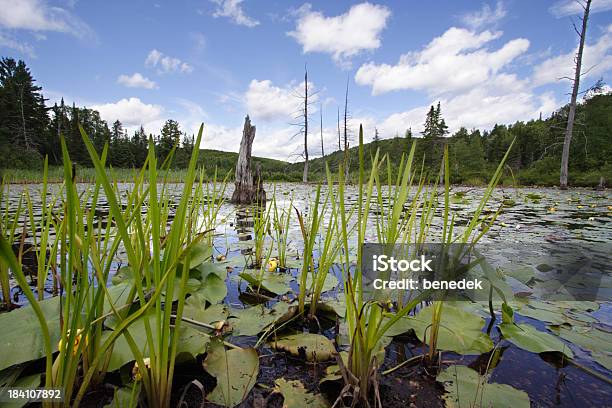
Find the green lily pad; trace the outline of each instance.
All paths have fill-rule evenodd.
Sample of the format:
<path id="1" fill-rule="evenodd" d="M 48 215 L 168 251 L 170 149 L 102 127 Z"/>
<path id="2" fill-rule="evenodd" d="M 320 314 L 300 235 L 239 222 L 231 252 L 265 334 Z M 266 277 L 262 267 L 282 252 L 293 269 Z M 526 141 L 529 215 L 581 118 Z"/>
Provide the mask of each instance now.
<path id="1" fill-rule="evenodd" d="M 326 337 L 322 335 L 309 333 L 300 333 L 279 338 L 270 342 L 271 348 L 278 350 L 285 351 L 294 356 L 299 357 L 311 362 L 316 361 L 320 362 L 329 360 L 334 357 L 336 350 L 332 342 Z"/>
<path id="2" fill-rule="evenodd" d="M 196 328 L 192 327 L 188 323 L 182 322 L 179 331 L 179 339 L 177 345 L 177 356 L 182 353 L 185 353 L 194 358 L 205 353 L 206 352 L 211 339 L 210 335 Z"/>
<path id="3" fill-rule="evenodd" d="M 248 271 L 246 270 L 238 275 L 243 279 L 248 282 L 251 287 L 255 290 L 260 288 L 276 294 L 284 294 L 290 291 L 289 283 L 291 279 L 291 276 L 283 273 L 272 272 Z"/>
<path id="4" fill-rule="evenodd" d="M 275 380 L 275 386 L 274 390 L 282 394 L 284 399 L 283 406 L 289 408 L 291 407 L 326 408 L 330 406 L 324 397 L 318 394 L 314 394 L 307 391 L 302 383 L 298 380 L 288 381 L 282 378 Z"/>
<path id="5" fill-rule="evenodd" d="M 157 320 L 155 314 L 151 312 L 134 321 L 127 330 L 144 357 L 148 357 L 148 347 L 147 336 L 145 328 L 145 319 L 147 319 L 151 328 L 153 340 L 157 342 L 157 331 L 155 328 Z M 135 357 L 127 341 L 124 332 L 115 340 L 107 369 L 108 373 L 118 369 L 124 365 L 135 360 Z M 117 322 L 115 318 L 111 317 L 106 320 L 105 325 L 113 330 L 116 326 Z M 109 330 L 102 333 L 101 339 L 103 343 L 113 332 Z"/>
<path id="6" fill-rule="evenodd" d="M 322 293 L 335 289 L 338 285 L 339 284 L 338 280 L 335 275 L 331 273 L 327 273 L 321 292 Z M 312 273 L 307 275 L 306 284 L 307 288 L 311 288 L 313 283 Z"/>
<path id="7" fill-rule="evenodd" d="M 326 312 L 335 313 L 339 317 L 344 317 L 346 313 L 346 304 L 345 297 L 344 293 L 339 293 L 337 299 L 324 299 L 320 301 L 317 305 L 318 309 Z"/>
<path id="8" fill-rule="evenodd" d="M 259 358 L 257 353 L 254 348 L 234 349 L 226 350 L 222 342 L 214 338 L 210 345 L 208 354 L 203 364 L 206 371 L 216 378 L 217 384 L 213 390 L 206 396 L 208 401 L 228 407 L 233 407 L 239 404 L 245 399 L 252 388 L 255 384 L 259 370 Z"/>
<path id="9" fill-rule="evenodd" d="M 38 359 L 46 355 L 44 340 L 40 327 L 39 321 L 31 306 L 26 306 L 7 313 L 0 314 L 0 351 L 0 371 L 16 364 Z M 58 343 L 61 337 L 59 320 L 60 316 L 60 297 L 55 297 L 38 302 L 46 319 L 51 339 L 51 347 L 53 352 L 57 351 Z"/>
<path id="10" fill-rule="evenodd" d="M 112 303 L 115 308 L 119 308 L 125 304 L 127 300 L 132 287 L 132 285 L 127 282 L 123 282 L 115 285 L 109 286 L 108 289 Z M 105 296 L 103 309 L 105 314 L 111 313 L 112 311 L 108 297 Z M 136 295 L 134 299 L 138 299 Z"/>
<path id="11" fill-rule="evenodd" d="M 564 323 L 568 320 L 561 311 L 554 311 L 534 308 L 530 306 L 526 306 L 521 309 L 518 313 L 523 316 L 532 318 L 541 321 L 543 321 L 555 324 L 560 324 Z"/>
<path id="12" fill-rule="evenodd" d="M 20 378 L 13 382 L 9 384 L 5 384 L 2 382 L 0 382 L 0 392 L 4 391 L 4 387 L 31 389 L 39 387 L 41 383 L 41 373 L 36 374 Z M 9 402 L 5 400 L 2 404 L 2 408 L 20 408 L 24 406 L 28 403 L 28 399 L 16 399 Z"/>
<path id="13" fill-rule="evenodd" d="M 284 302 L 278 302 L 272 309 L 268 309 L 260 305 L 255 306 L 244 309 L 232 309 L 228 321 L 233 328 L 233 335 L 255 336 L 284 315 L 289 309 L 289 305 Z"/>
<path id="14" fill-rule="evenodd" d="M 594 361 L 595 361 L 602 366 L 609 370 L 612 370 L 612 353 L 596 352 L 592 352 L 591 355 Z"/>
<path id="15" fill-rule="evenodd" d="M 196 295 L 209 302 L 213 304 L 217 303 L 223 300 L 227 295 L 227 286 L 225 280 L 221 278 L 217 275 L 213 273 L 208 274 L 197 291 L 193 292 Z"/>
<path id="16" fill-rule="evenodd" d="M 539 331 L 533 326 L 526 324 L 502 323 L 499 326 L 503 336 L 518 347 L 534 353 L 551 352 L 559 352 L 564 354 L 572 359 L 573 354 L 570 348 L 558 338 L 548 333 Z"/>
<path id="17" fill-rule="evenodd" d="M 121 387 L 116 389 L 114 393 L 113 400 L 108 404 L 104 405 L 104 408 L 118 408 L 137 407 L 140 391 L 140 384 L 132 384 L 132 386 Z M 138 387 L 135 389 L 132 387 Z"/>
<path id="18" fill-rule="evenodd" d="M 204 241 L 200 241 L 193 245 L 190 252 L 189 265 L 189 269 L 192 269 L 198 266 L 212 257 L 213 253 L 213 249 L 211 245 Z"/>
<path id="19" fill-rule="evenodd" d="M 443 383 L 444 387 L 447 392 L 443 397 L 446 403 L 446 408 L 471 408 L 476 406 L 481 407 L 510 408 L 530 408 L 530 402 L 528 394 L 522 391 L 505 384 L 491 383 L 487 383 L 487 376 L 481 376 L 474 370 L 466 366 L 456 365 L 447 368 L 438 375 L 436 381 Z"/>
<path id="20" fill-rule="evenodd" d="M 602 331 L 595 328 L 570 326 L 565 325 L 561 325 L 559 326 L 549 326 L 550 329 L 560 337 L 588 351 L 604 353 L 612 353 L 612 334 Z"/>
<path id="21" fill-rule="evenodd" d="M 507 270 L 503 270 L 505 274 L 512 277 L 525 284 L 535 277 L 535 272 L 533 268 L 528 266 L 517 268 Z"/>
<path id="22" fill-rule="evenodd" d="M 480 354 L 488 351 L 493 348 L 493 344 L 489 336 L 482 332 L 485 323 L 484 319 L 451 304 L 445 304 L 442 309 L 442 316 L 438 334 L 438 341 L 437 346 L 439 350 L 452 351 L 461 354 Z M 414 317 L 406 317 L 399 320 L 385 335 L 392 336 L 403 333 L 411 329 L 415 331 L 416 336 L 423 342 L 427 340 L 431 334 L 431 325 L 433 309 L 432 305 L 424 308 Z"/>
<path id="23" fill-rule="evenodd" d="M 221 304 L 213 304 L 206 308 L 206 301 L 198 296 L 190 296 L 185 302 L 183 312 L 183 316 L 199 322 L 210 324 L 217 321 L 226 320 L 229 314 L 227 307 Z"/>

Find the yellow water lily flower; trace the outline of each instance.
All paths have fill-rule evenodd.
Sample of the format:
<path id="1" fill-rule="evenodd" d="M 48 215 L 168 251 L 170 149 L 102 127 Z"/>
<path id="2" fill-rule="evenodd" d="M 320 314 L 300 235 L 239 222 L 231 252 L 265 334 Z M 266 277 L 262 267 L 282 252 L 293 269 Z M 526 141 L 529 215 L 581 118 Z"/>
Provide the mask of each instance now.
<path id="1" fill-rule="evenodd" d="M 577 208 L 579 209 L 581 209 L 585 206 L 582 205 L 578 205 Z"/>
<path id="2" fill-rule="evenodd" d="M 268 263 L 268 271 L 270 272 L 275 272 L 278 266 L 278 262 L 275 258 L 271 258 Z"/>
<path id="3" fill-rule="evenodd" d="M 548 212 L 556 212 L 557 209 L 554 207 L 550 207 L 548 210 Z"/>
<path id="4" fill-rule="evenodd" d="M 142 375 L 139 368 L 139 367 L 137 360 L 133 367 L 132 372 L 132 376 L 135 381 L 141 381 L 142 379 Z M 151 359 L 147 357 L 142 359 L 146 369 L 150 369 L 151 365 L 150 360 Z"/>
<path id="5" fill-rule="evenodd" d="M 83 329 L 77 329 L 72 348 L 73 355 L 76 355 L 80 343 L 82 339 L 82 337 Z M 62 352 L 64 348 L 62 338 L 58 343 L 58 350 Z M 67 339 L 70 335 L 71 332 L 69 328 L 67 331 L 66 337 Z M 85 338 L 85 345 L 87 345 L 87 335 Z"/>

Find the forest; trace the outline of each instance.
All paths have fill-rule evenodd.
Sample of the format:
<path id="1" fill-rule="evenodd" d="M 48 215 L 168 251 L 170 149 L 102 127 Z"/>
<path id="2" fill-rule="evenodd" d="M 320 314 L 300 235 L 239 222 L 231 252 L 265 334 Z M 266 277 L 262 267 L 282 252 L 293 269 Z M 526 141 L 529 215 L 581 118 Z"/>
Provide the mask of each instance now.
<path id="1" fill-rule="evenodd" d="M 164 160 L 176 145 L 172 168 L 185 169 L 194 146 L 194 135 L 188 135 L 177 121 L 168 118 L 158 135 L 149 133 L 142 127 L 130 135 L 118 119 L 110 124 L 101 118 L 99 112 L 85 107 L 67 106 L 63 100 L 50 106 L 36 80 L 24 61 L 3 57 L 0 66 L 0 169 L 14 181 L 25 181 L 16 169 L 41 170 L 44 157 L 48 157 L 49 166 L 61 166 L 60 135 L 65 137 L 71 158 L 80 168 L 91 168 L 92 164 L 79 131 L 79 124 L 90 137 L 97 151 L 101 152 L 105 144 L 109 145 L 108 164 L 116 169 L 132 169 L 142 167 L 147 156 L 148 140 L 153 139 L 158 159 Z M 374 135 L 365 135 L 366 167 L 377 149 L 382 153 L 408 152 L 414 139 L 418 139 L 416 154 L 429 174 L 437 174 L 439 165 L 445 146 L 449 147 L 449 157 L 453 183 L 476 185 L 483 184 L 514 140 L 502 181 L 506 184 L 531 185 L 554 185 L 558 183 L 561 152 L 568 107 L 562 106 L 549 117 L 509 124 L 498 124 L 489 130 L 467 129 L 461 128 L 451 135 L 443 116 L 443 106 L 432 105 L 424 120 L 424 131 L 415 134 L 407 122 L 405 135 L 382 135 L 376 130 Z M 578 105 L 573 140 L 570 153 L 570 184 L 576 186 L 596 186 L 612 179 L 612 172 L 610 135 L 612 131 L 612 93 L 588 92 Z M 325 163 L 334 168 L 348 158 L 351 177 L 355 179 L 358 163 L 355 141 L 349 141 L 349 151 L 345 153 L 339 139 L 338 150 L 325 156 L 310 160 L 311 182 L 325 179 Z M 301 181 L 303 164 L 260 158 L 254 160 L 262 164 L 263 177 L 270 181 Z M 237 153 L 203 150 L 199 162 L 210 175 L 216 169 L 220 175 L 232 173 Z M 313 139 L 310 144 L 312 151 L 319 149 Z"/>

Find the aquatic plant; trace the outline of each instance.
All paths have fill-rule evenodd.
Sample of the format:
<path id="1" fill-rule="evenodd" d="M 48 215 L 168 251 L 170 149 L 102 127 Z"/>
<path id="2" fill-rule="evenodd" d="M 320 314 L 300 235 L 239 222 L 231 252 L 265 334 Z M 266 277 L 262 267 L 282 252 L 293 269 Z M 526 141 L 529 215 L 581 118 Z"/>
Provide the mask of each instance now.
<path id="1" fill-rule="evenodd" d="M 379 299 L 364 300 L 362 282 L 363 255 L 362 246 L 365 240 L 374 188 L 378 190 L 378 205 L 383 207 L 380 190 L 379 173 L 380 166 L 378 153 L 373 157 L 371 170 L 367 180 L 364 170 L 363 130 L 360 126 L 359 139 L 359 174 L 357 208 L 357 259 L 355 268 L 351 270 L 349 259 L 348 226 L 350 222 L 345 206 L 344 182 L 341 169 L 339 175 L 337 204 L 341 218 L 339 234 L 343 242 L 343 274 L 345 282 L 346 316 L 350 346 L 346 361 L 339 357 L 338 361 L 342 369 L 345 386 L 339 398 L 350 394 L 354 401 L 359 401 L 368 406 L 370 396 L 374 396 L 375 405 L 381 406 L 377 385 L 378 368 L 381 363 L 376 354 L 382 347 L 382 340 L 388 330 L 421 302 L 432 295 L 431 291 L 421 291 L 404 304 L 398 303 L 395 313 L 386 312 L 387 304 Z M 414 177 L 412 167 L 414 144 L 406 162 L 402 159 L 400 167 L 403 171 L 398 176 L 393 194 L 389 197 L 391 204 L 388 212 L 378 216 L 377 232 L 380 242 L 391 246 L 399 241 L 404 244 L 423 243 L 430 237 L 430 227 L 435 211 L 437 197 L 435 184 L 432 192 L 424 196 L 421 202 L 414 197 L 408 209 L 404 209 Z M 472 247 L 486 232 L 495 218 L 486 221 L 483 227 L 478 229 L 483 223 L 480 216 L 502 173 L 503 165 L 508 154 L 499 165 L 467 227 L 459 234 L 454 234 L 454 220 L 449 211 L 449 187 L 448 150 L 445 151 L 442 167 L 445 182 L 444 197 L 443 226 L 440 240 L 442 244 L 467 243 Z M 442 314 L 442 301 L 437 301 L 434 305 L 429 341 L 431 360 L 436 349 L 438 331 Z M 422 207 L 420 220 L 415 211 Z M 404 211 L 409 215 L 401 220 L 400 215 Z M 422 178 L 416 195 L 422 191 Z M 392 179 L 389 171 L 388 180 Z"/>
<path id="2" fill-rule="evenodd" d="M 274 239 L 277 249 L 278 263 L 278 267 L 282 269 L 287 268 L 287 253 L 289 241 L 289 233 L 293 203 L 293 193 L 291 196 L 287 208 L 279 208 L 277 204 L 276 195 L 276 186 L 275 184 L 272 196 L 272 222 L 274 234 Z"/>

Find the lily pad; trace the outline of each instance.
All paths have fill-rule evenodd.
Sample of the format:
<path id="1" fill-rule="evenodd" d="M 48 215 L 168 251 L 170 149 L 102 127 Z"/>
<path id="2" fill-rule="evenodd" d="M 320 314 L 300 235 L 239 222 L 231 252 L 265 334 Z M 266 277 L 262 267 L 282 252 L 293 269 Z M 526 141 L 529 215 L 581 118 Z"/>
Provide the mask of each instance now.
<path id="1" fill-rule="evenodd" d="M 228 321 L 233 328 L 233 335 L 254 336 L 261 332 L 267 327 L 285 314 L 289 310 L 289 305 L 284 302 L 278 302 L 272 309 L 268 309 L 260 305 L 255 306 L 244 309 L 232 309 Z"/>
<path id="2" fill-rule="evenodd" d="M 560 337 L 588 351 L 604 353 L 612 353 L 612 335 L 610 334 L 595 328 L 583 327 L 572 327 L 565 325 L 561 325 L 559 326 L 549 326 L 550 329 Z"/>
<path id="3" fill-rule="evenodd" d="M 118 408 L 133 407 L 138 406 L 138 402 L 140 391 L 140 384 L 134 384 L 131 386 L 121 387 L 116 389 L 114 394 L 113 399 L 110 404 L 104 405 L 104 408 Z M 137 389 L 132 388 L 137 386 Z"/>
<path id="4" fill-rule="evenodd" d="M 185 302 L 183 313 L 183 316 L 199 322 L 210 324 L 217 321 L 226 320 L 229 314 L 227 307 L 221 304 L 213 304 L 206 308 L 205 300 L 197 296 L 190 296 Z"/>
<path id="5" fill-rule="evenodd" d="M 212 257 L 213 253 L 213 249 L 211 245 L 204 241 L 200 241 L 192 246 L 190 253 L 189 264 L 189 269 L 192 269 L 198 266 Z"/>
<path id="6" fill-rule="evenodd" d="M 31 306 L 26 306 L 10 312 L 0 314 L 0 351 L 0 371 L 16 364 L 38 359 L 46 355 L 44 340 L 40 327 L 39 321 Z M 60 296 L 38 302 L 41 308 L 49 329 L 52 351 L 56 351 L 61 334 L 59 321 L 60 315 Z"/>
<path id="7" fill-rule="evenodd" d="M 211 342 L 208 354 L 203 364 L 206 371 L 216 378 L 217 384 L 213 390 L 206 396 L 208 401 L 228 407 L 233 407 L 239 404 L 245 399 L 252 388 L 255 384 L 259 370 L 259 358 L 257 353 L 254 348 L 234 349 L 226 350 L 222 342 L 216 338 Z"/>
<path id="8" fill-rule="evenodd" d="M 502 323 L 499 326 L 503 336 L 518 347 L 534 353 L 551 352 L 560 352 L 571 358 L 574 356 L 571 349 L 557 337 L 547 333 L 539 331 L 533 326 L 526 324 Z"/>
<path id="9" fill-rule="evenodd" d="M 0 391 L 4 391 L 3 389 L 4 387 L 19 388 L 31 389 L 39 387 L 41 382 L 41 373 L 36 374 L 20 378 L 10 384 L 6 384 L 0 383 Z M 17 399 L 10 402 L 6 401 L 2 403 L 2 408 L 20 408 L 24 406 L 28 403 L 28 399 Z"/>
<path id="10" fill-rule="evenodd" d="M 591 353 L 593 360 L 600 364 L 602 366 L 609 370 L 612 370 L 612 353 L 594 352 L 592 353 Z"/>
<path id="11" fill-rule="evenodd" d="M 223 300 L 227 295 L 227 286 L 224 279 L 220 278 L 217 274 L 212 273 L 206 276 L 198 290 L 193 293 L 205 300 L 213 304 L 217 303 Z"/>
<path id="12" fill-rule="evenodd" d="M 301 407 L 316 408 L 326 408 L 330 406 L 324 397 L 318 394 L 314 394 L 307 391 L 302 383 L 298 380 L 288 381 L 282 378 L 280 378 L 274 381 L 276 386 L 274 390 L 282 394 L 284 399 L 283 406 L 285 408 L 297 408 Z"/>
<path id="13" fill-rule="evenodd" d="M 447 392 L 443 397 L 446 403 L 446 408 L 471 408 L 475 406 L 482 407 L 509 408 L 530 408 L 530 402 L 528 394 L 522 391 L 505 384 L 491 383 L 487 383 L 487 376 L 481 376 L 474 370 L 466 366 L 456 365 L 447 368 L 437 376 L 436 380 L 444 384 L 444 387 Z"/>
<path id="14" fill-rule="evenodd" d="M 491 340 L 482 330 L 485 323 L 484 319 L 451 304 L 445 304 L 442 309 L 442 315 L 441 322 L 439 326 L 437 348 L 441 350 L 452 351 L 461 354 L 480 354 L 488 351 L 493 348 L 493 344 Z M 391 336 L 400 334 L 412 329 L 421 342 L 425 342 L 429 337 L 431 333 L 431 326 L 433 306 L 428 306 L 423 309 L 414 317 L 401 318 L 385 335 Z"/>
<path id="15" fill-rule="evenodd" d="M 506 270 L 504 270 L 505 274 L 512 277 L 525 284 L 535 277 L 535 272 L 533 268 L 528 266 L 517 268 Z"/>
<path id="16" fill-rule="evenodd" d="M 296 357 L 299 357 L 311 362 L 316 361 L 318 362 L 330 360 L 334 357 L 336 350 L 332 342 L 326 337 L 320 334 L 304 333 L 300 333 L 279 338 L 270 342 L 271 348 L 278 350 L 285 351 Z"/>
<path id="17" fill-rule="evenodd" d="M 331 273 L 327 273 L 321 292 L 322 293 L 335 289 L 338 285 L 339 284 L 338 280 L 335 275 Z M 308 274 L 307 276 L 306 283 L 307 288 L 311 288 L 313 284 L 313 281 L 312 274 Z"/>
<path id="18" fill-rule="evenodd" d="M 153 341 L 157 341 L 157 330 L 154 329 L 156 325 L 156 318 L 153 313 L 149 313 L 135 321 L 129 326 L 127 330 L 144 357 L 148 357 L 148 343 L 145 328 L 145 319 L 148 319 L 152 331 Z M 116 340 L 113 345 L 112 352 L 107 369 L 108 373 L 115 370 L 136 359 L 126 339 L 125 334 L 121 334 Z M 114 318 L 110 318 L 105 321 L 107 326 L 114 329 L 117 323 Z M 102 335 L 102 343 L 112 334 L 112 331 L 104 331 Z"/>
<path id="19" fill-rule="evenodd" d="M 260 288 L 276 294 L 284 294 L 290 291 L 289 283 L 291 279 L 291 276 L 283 273 L 272 272 L 248 271 L 246 270 L 238 275 L 243 279 L 248 282 L 251 287 L 256 290 Z"/>

